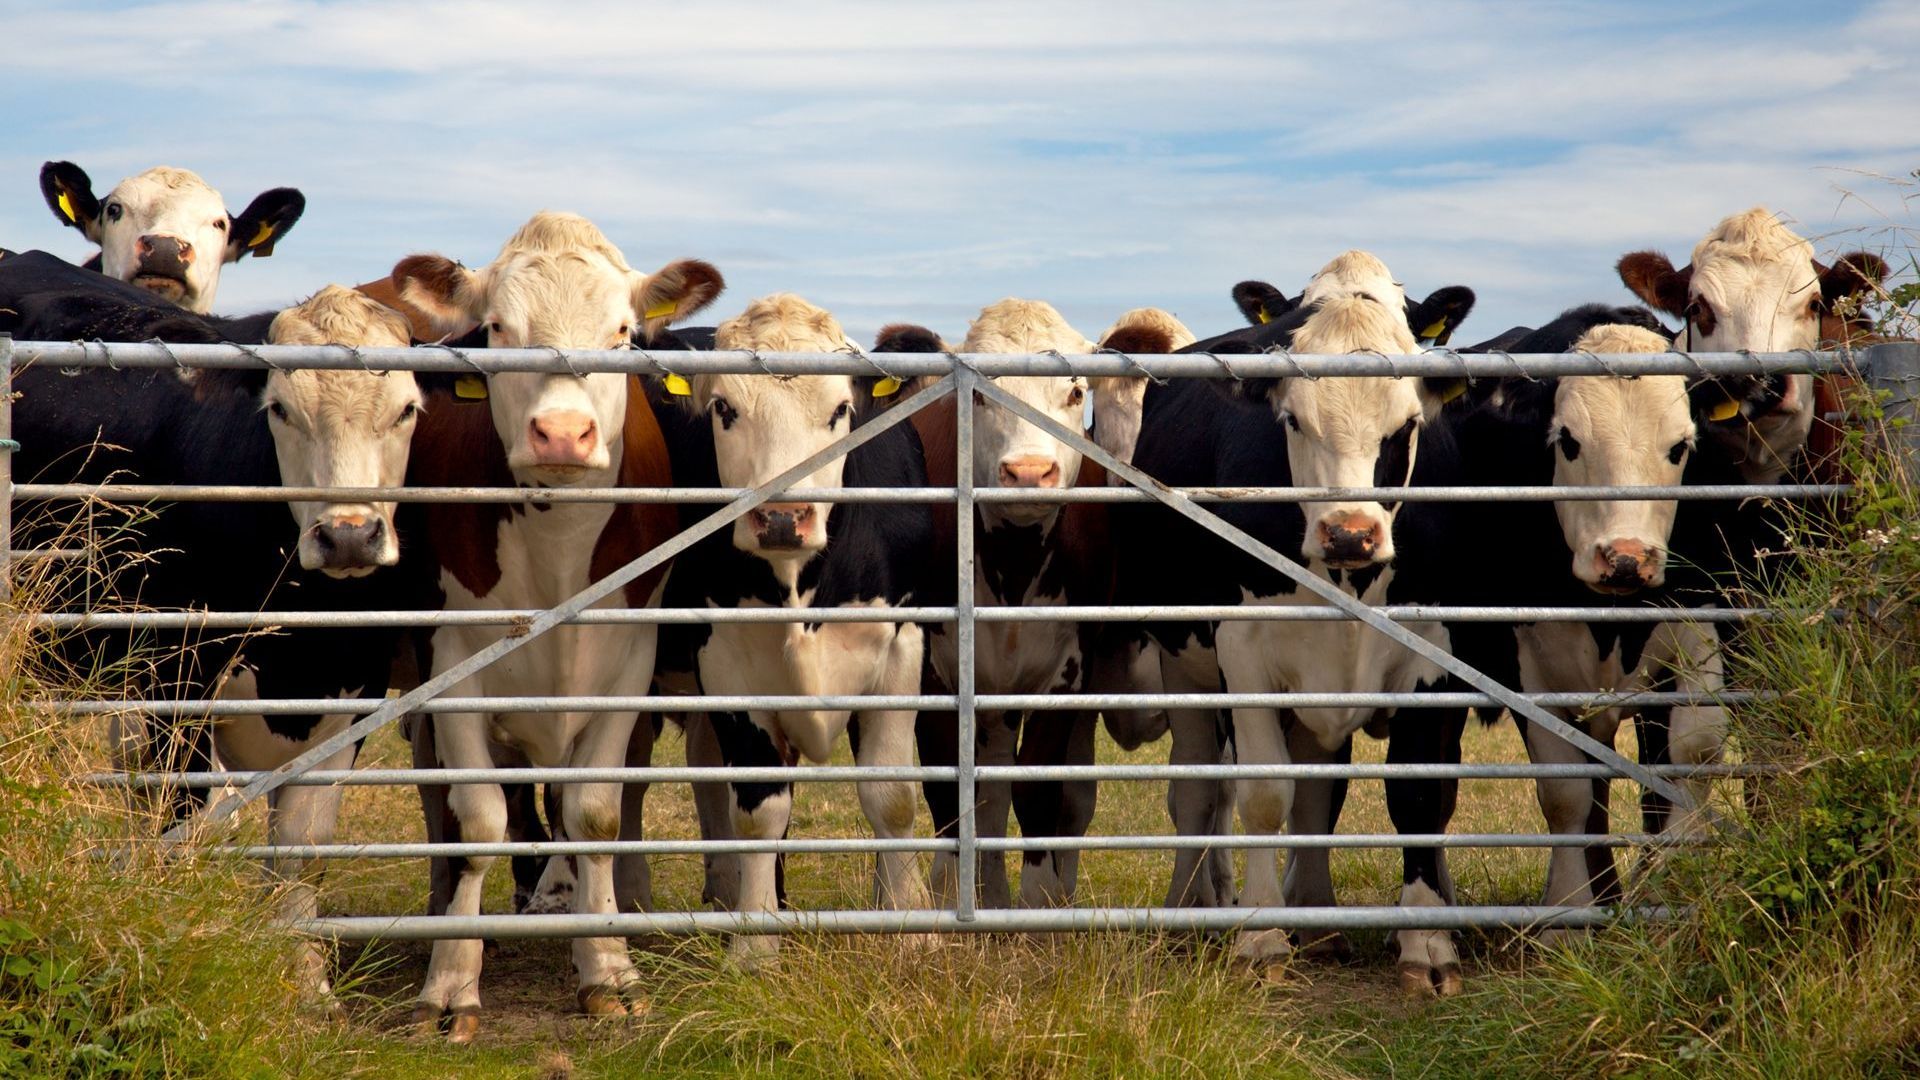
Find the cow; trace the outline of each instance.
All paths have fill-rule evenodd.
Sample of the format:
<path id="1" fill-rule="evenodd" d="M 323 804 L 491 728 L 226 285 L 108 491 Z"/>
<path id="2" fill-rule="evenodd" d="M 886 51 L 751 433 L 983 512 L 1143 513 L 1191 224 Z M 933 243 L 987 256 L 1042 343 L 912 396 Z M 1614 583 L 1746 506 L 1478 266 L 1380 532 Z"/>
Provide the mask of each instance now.
<path id="1" fill-rule="evenodd" d="M 819 606 L 888 609 L 927 595 L 933 514 L 926 506 L 767 502 L 678 558 L 666 592 L 669 607 Z M 924 647 L 921 628 L 912 623 L 729 623 L 669 628 L 663 635 L 661 670 L 690 671 L 703 694 L 914 695 L 920 686 Z M 847 376 L 701 375 L 688 380 L 682 400 L 694 422 L 682 433 L 697 437 L 710 458 L 676 465 L 676 478 L 736 487 L 756 487 L 847 435 L 869 414 L 876 383 Z M 915 713 L 899 709 L 755 711 L 710 714 L 725 765 L 765 767 L 826 760 L 843 732 L 849 736 L 859 765 L 906 766 L 913 762 Z M 833 315 L 790 293 L 759 298 L 715 330 L 716 349 L 834 352 L 851 346 Z M 801 483 L 809 487 L 923 487 L 927 481 L 921 447 L 910 427 L 902 424 L 822 467 Z M 778 840 L 786 835 L 792 807 L 792 784 L 731 782 L 733 834 L 745 840 Z M 910 782 L 861 781 L 858 799 L 877 837 L 910 837 L 915 813 Z M 910 853 L 885 851 L 876 856 L 875 900 L 892 910 L 925 907 L 927 898 Z M 777 906 L 777 857 L 768 851 L 739 856 L 738 910 L 769 912 Z M 735 962 L 752 968 L 777 954 L 777 938 L 741 935 L 730 944 Z"/>
<path id="2" fill-rule="evenodd" d="M 1847 298 L 1869 293 L 1886 274 L 1886 263 L 1876 255 L 1859 252 L 1843 255 L 1830 267 L 1815 260 L 1813 246 L 1762 206 L 1723 219 L 1694 248 L 1690 264 L 1676 270 L 1665 255 L 1652 251 L 1631 252 L 1618 260 L 1617 271 L 1623 283 L 1646 304 L 1684 320 L 1677 344 L 1681 350 L 1779 352 L 1816 349 L 1822 340 L 1822 324 Z M 1736 415 L 1709 425 L 1710 436 L 1734 450 L 1742 477 L 1751 483 L 1776 484 L 1798 464 L 1816 418 L 1813 376 L 1806 374 L 1777 375 L 1759 384 Z"/>
<path id="3" fill-rule="evenodd" d="M 320 486 L 396 486 L 402 481 L 423 395 L 408 372 L 200 369 L 187 378 L 165 369 L 86 369 L 77 375 L 35 364 L 14 374 L 19 475 L 38 481 Z M 184 502 L 161 507 L 107 551 L 137 555 L 108 579 L 114 596 L 149 607 L 222 610 L 344 610 L 424 604 L 415 574 L 401 563 L 400 529 L 391 504 L 295 502 L 281 504 Z M 329 286 L 296 307 L 243 320 L 222 320 L 183 311 L 148 292 L 34 251 L 0 260 L 0 327 L 27 339 L 98 338 L 109 340 L 406 346 L 405 320 L 354 292 Z M 138 696 L 298 698 L 384 694 L 396 635 L 386 629 L 293 629 L 260 635 L 198 634 L 191 631 L 93 632 L 70 642 L 108 671 L 133 658 L 147 674 L 133 688 Z M 224 715 L 209 725 L 120 719 L 112 741 L 123 764 L 164 770 L 275 769 L 346 726 L 348 715 Z M 330 843 L 340 802 L 338 787 L 290 786 L 269 796 L 268 837 L 273 844 Z M 313 915 L 316 866 L 292 857 L 273 861 L 272 872 L 294 882 L 282 911 L 292 919 Z M 324 999 L 328 993 L 324 958 L 312 947 L 300 955 L 306 987 Z M 58 536 L 75 525 L 50 511 L 24 530 L 30 544 Z M 200 789 L 184 789 L 170 798 L 171 818 L 185 818 L 202 802 Z M 350 768 L 356 748 L 348 746 L 322 767 Z"/>
<path id="4" fill-rule="evenodd" d="M 975 507 L 975 602 L 982 607 L 1108 603 L 1113 575 L 1106 506 L 1099 504 L 990 504 Z M 1165 312 L 1141 308 L 1123 315 L 1097 345 L 1072 328 L 1050 304 L 1007 298 L 981 310 L 959 352 L 1087 354 L 1101 348 L 1160 355 L 1193 341 L 1192 334 Z M 979 693 L 1023 694 L 1086 691 L 1094 665 L 1090 623 L 988 623 L 976 628 L 975 687 Z M 978 488 L 1104 487 L 1105 469 L 983 399 L 974 402 L 973 477 Z M 1108 441 L 1130 446 L 1137 434 L 1139 380 L 1035 376 L 998 378 L 996 384 L 1069 428 L 1092 427 Z M 985 710 L 978 715 L 978 761 L 984 764 L 1092 764 L 1095 716 L 1092 712 L 1049 712 L 1024 720 L 1021 714 Z M 1095 791 L 1092 782 L 981 783 L 978 833 L 988 837 L 1004 837 L 1009 809 L 1017 813 L 1025 836 L 1081 836 L 1092 819 Z M 1071 903 L 1077 872 L 1077 851 L 1026 852 L 1020 880 L 1020 903 L 1033 907 Z M 932 484 L 950 487 L 955 481 L 955 403 L 947 398 L 913 415 Z M 952 765 L 959 754 L 955 713 L 923 712 L 916 730 L 923 765 Z M 929 628 L 926 692 L 951 694 L 959 681 L 955 633 L 945 624 Z M 948 352 L 936 334 L 922 327 L 897 324 L 881 330 L 875 352 Z M 983 905 L 1002 909 L 1013 903 L 1003 855 L 981 855 L 979 885 Z M 939 836 L 955 836 L 959 814 L 957 785 L 931 782 L 923 790 Z M 951 507 L 936 508 L 932 566 L 954 567 L 955 517 Z M 931 880 L 935 901 L 950 905 L 957 891 L 955 854 L 943 852 L 934 857 Z M 932 603 L 951 605 L 955 581 L 950 571 L 933 583 Z"/>
<path id="5" fill-rule="evenodd" d="M 1293 299 L 1269 283 L 1257 280 L 1238 282 L 1230 291 L 1231 298 L 1248 322 L 1248 328 L 1229 332 L 1210 340 L 1211 347 L 1230 341 L 1249 341 L 1258 338 L 1258 329 L 1309 303 L 1322 291 L 1330 287 L 1325 281 L 1311 286 Z M 1417 303 L 1410 298 L 1405 303 L 1407 320 L 1420 345 L 1444 346 L 1473 307 L 1475 296 L 1471 289 L 1458 285 L 1441 287 Z"/>
<path id="6" fill-rule="evenodd" d="M 625 349 L 708 305 L 724 286 L 718 270 L 698 260 L 675 261 L 650 274 L 636 271 L 597 227 L 578 215 L 542 211 L 517 230 L 490 264 L 475 271 L 437 254 L 408 256 L 391 274 L 406 299 L 447 329 L 478 322 L 490 347 Z M 469 391 L 470 405 L 433 403 L 407 482 L 423 486 L 666 486 L 672 473 L 659 424 L 633 376 L 495 372 Z M 425 531 L 448 608 L 551 608 L 678 532 L 678 514 L 670 505 L 557 504 L 432 505 Z M 446 767 L 541 766 L 621 766 L 638 732 L 633 713 L 438 713 L 424 730 L 435 760 Z M 648 693 L 654 669 L 656 626 L 558 626 L 510 656 L 472 674 L 448 692 L 458 695 L 638 695 Z M 479 1032 L 481 941 L 437 940 L 413 1014 L 415 1024 L 437 1027 L 445 1017 L 451 1041 L 469 1041 Z M 580 1006 L 590 1015 L 626 1015 L 639 978 L 620 938 L 579 938 L 572 944 Z M 498 784 L 452 785 L 436 801 L 444 816 L 428 831 L 468 842 L 499 842 L 508 828 L 509 799 Z M 623 862 L 618 878 L 610 855 L 577 856 L 573 911 L 602 914 L 648 902 L 645 860 Z M 574 840 L 613 841 L 622 829 L 620 784 L 561 784 L 558 831 Z M 511 628 L 440 626 L 432 633 L 428 673 L 440 674 L 511 632 Z M 451 860 L 450 915 L 478 914 L 490 856 Z M 643 606 L 657 601 L 663 566 L 602 601 L 601 606 Z"/>
<path id="7" fill-rule="evenodd" d="M 230 214 L 223 196 L 192 171 L 171 167 L 155 167 L 120 181 L 103 198 L 95 195 L 89 175 L 70 161 L 51 161 L 44 164 L 39 178 L 43 195 L 59 223 L 76 229 L 101 249 L 88 265 L 110 277 L 133 284 L 190 311 L 205 314 L 212 310 L 222 266 L 248 256 L 267 258 L 305 211 L 305 197 L 295 188 L 273 188 L 256 197 L 238 217 Z"/>

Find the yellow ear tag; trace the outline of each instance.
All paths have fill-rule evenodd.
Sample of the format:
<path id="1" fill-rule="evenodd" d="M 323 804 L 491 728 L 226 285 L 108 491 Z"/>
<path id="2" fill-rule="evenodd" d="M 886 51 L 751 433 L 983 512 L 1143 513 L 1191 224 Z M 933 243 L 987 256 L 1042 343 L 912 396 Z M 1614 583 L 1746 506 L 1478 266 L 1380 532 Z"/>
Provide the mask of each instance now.
<path id="1" fill-rule="evenodd" d="M 259 226 L 255 236 L 247 243 L 249 248 L 257 247 L 264 243 L 272 237 L 274 230 L 271 224 L 263 223 Z"/>
<path id="2" fill-rule="evenodd" d="M 70 223 L 77 224 L 77 217 L 70 196 L 66 191 L 62 190 L 57 198 L 59 208 Z"/>
<path id="3" fill-rule="evenodd" d="M 902 388 L 902 383 L 898 378 L 886 377 L 875 383 L 872 390 L 872 396 L 876 398 L 889 396 L 898 392 Z"/>
<path id="4" fill-rule="evenodd" d="M 1455 400 L 1465 393 L 1468 387 L 1468 380 L 1462 379 L 1450 384 L 1442 396 L 1442 403 L 1449 403 Z"/>
<path id="5" fill-rule="evenodd" d="M 1727 399 L 1713 408 L 1709 414 L 1709 419 L 1716 422 L 1729 420 L 1737 416 L 1740 410 L 1740 402 L 1732 399 Z"/>
<path id="6" fill-rule="evenodd" d="M 1265 325 L 1271 322 L 1270 317 L 1263 306 L 1255 310 L 1259 324 Z"/>
<path id="7" fill-rule="evenodd" d="M 457 377 L 454 383 L 454 393 L 456 398 L 464 400 L 485 400 L 488 396 L 488 390 L 485 380 L 482 376 L 469 374 Z"/>
<path id="8" fill-rule="evenodd" d="M 1447 331 L 1447 320 L 1443 317 L 1430 325 L 1420 333 L 1420 337 L 1427 340 L 1437 340 Z"/>
<path id="9" fill-rule="evenodd" d="M 645 310 L 644 318 L 649 320 L 659 318 L 669 318 L 676 313 L 678 304 L 676 300 L 665 300 L 656 303 Z"/>
<path id="10" fill-rule="evenodd" d="M 691 386 L 684 376 L 676 374 L 669 374 L 665 377 L 664 384 L 666 389 L 672 396 L 691 396 Z"/>

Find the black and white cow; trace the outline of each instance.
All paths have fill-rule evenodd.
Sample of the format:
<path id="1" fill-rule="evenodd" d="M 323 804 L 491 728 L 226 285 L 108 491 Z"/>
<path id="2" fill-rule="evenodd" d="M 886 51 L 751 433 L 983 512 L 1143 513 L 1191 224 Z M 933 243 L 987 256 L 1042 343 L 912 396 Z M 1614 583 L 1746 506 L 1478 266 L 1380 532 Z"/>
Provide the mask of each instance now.
<path id="1" fill-rule="evenodd" d="M 1113 589 L 1112 545 L 1105 504 L 993 503 L 975 506 L 975 602 L 981 606 L 1087 605 L 1109 603 Z M 1171 316 L 1154 308 L 1127 312 L 1095 345 L 1043 301 L 1009 299 L 987 306 L 972 324 L 959 352 L 1086 354 L 1101 348 L 1158 355 L 1192 342 L 1193 336 Z M 977 627 L 975 685 L 979 693 L 1026 694 L 1124 688 L 1092 685 L 1091 623 L 986 623 Z M 973 478 L 979 488 L 1104 487 L 1104 469 L 985 399 L 974 402 Z M 1132 444 L 1137 432 L 1139 380 L 1044 377 L 997 378 L 995 384 L 1071 429 L 1090 427 L 1099 438 Z M 1027 716 L 984 710 L 978 717 L 978 761 L 983 764 L 1092 764 L 1096 718 L 1093 712 L 1042 712 Z M 1091 822 L 1096 792 L 1093 782 L 1023 781 L 980 784 L 979 835 L 1004 837 L 1010 809 L 1017 814 L 1025 836 L 1079 836 Z M 1076 851 L 1031 851 L 1024 856 L 1019 898 L 1025 907 L 1071 903 L 1077 875 Z M 914 415 L 933 484 L 949 487 L 955 480 L 955 403 L 948 398 Z M 921 714 L 917 733 L 923 765 L 952 765 L 958 756 L 956 717 L 951 711 L 929 711 Z M 944 606 L 954 602 L 954 511 L 938 507 L 931 565 L 942 568 L 928 602 Z M 949 625 L 929 628 L 927 692 L 952 693 L 957 681 L 956 639 Z M 875 352 L 945 352 L 947 347 L 929 329 L 898 324 L 881 330 Z M 1012 904 L 1004 855 L 983 854 L 980 861 L 980 900 L 988 908 Z M 924 791 L 939 836 L 955 836 L 959 813 L 957 785 L 929 782 Z M 950 904 L 957 889 L 955 855 L 940 852 L 933 861 L 932 888 L 937 903 Z"/>
<path id="2" fill-rule="evenodd" d="M 103 197 L 95 195 L 89 175 L 69 161 L 46 162 L 39 175 L 42 192 L 55 217 L 101 248 L 87 265 L 115 279 L 135 284 L 181 307 L 203 314 L 211 311 L 222 266 L 249 255 L 266 258 L 304 212 L 305 198 L 296 188 L 275 188 L 261 194 L 239 215 L 231 215 L 222 196 L 197 175 L 181 168 L 157 167 L 124 179 Z"/>
<path id="3" fill-rule="evenodd" d="M 402 296 L 446 327 L 479 322 L 489 346 L 624 349 L 709 304 L 724 285 L 712 265 L 687 259 L 650 274 L 634 270 L 598 227 L 575 215 L 542 211 L 515 233 L 490 265 L 473 271 L 441 256 L 411 256 L 394 267 Z M 408 482 L 420 486 L 666 486 L 673 475 L 660 427 L 636 379 L 613 372 L 580 376 L 500 371 L 486 376 L 482 404 L 433 403 Z M 680 524 L 671 505 L 577 503 L 553 505 L 434 505 L 425 528 L 449 608 L 552 608 L 672 536 Z M 652 729 L 633 713 L 578 712 L 437 714 L 415 729 L 437 763 L 454 768 L 505 765 L 615 767 L 650 754 Z M 645 695 L 653 682 L 656 625 L 560 626 L 457 684 L 453 695 Z M 477 1034 L 482 941 L 437 940 L 414 1013 L 416 1023 L 435 1025 L 450 1016 L 449 1038 L 465 1042 Z M 506 836 L 512 804 L 498 783 L 423 789 L 431 837 L 496 843 Z M 625 1015 L 639 979 L 621 938 L 580 938 L 572 944 L 580 1005 L 591 1015 Z M 650 903 L 645 861 L 590 854 L 570 860 L 579 880 L 571 898 L 574 912 L 603 914 Z M 618 783 L 561 784 L 557 833 L 574 840 L 613 840 L 622 834 L 623 793 Z M 513 631 L 510 627 L 441 627 L 432 634 L 427 672 L 438 675 Z M 448 914 L 477 915 L 491 856 L 450 860 Z M 602 608 L 657 604 L 664 566 L 603 600 Z"/>
<path id="4" fill-rule="evenodd" d="M 37 365 L 15 372 L 17 475 L 33 482 L 119 482 L 319 486 L 394 486 L 402 481 L 422 397 L 413 375 L 355 370 L 196 370 L 190 380 L 166 369 L 62 371 Z M 290 504 L 181 502 L 160 507 L 150 518 L 100 531 L 109 564 L 132 555 L 107 581 L 113 596 L 148 607 L 254 611 L 406 607 L 425 602 L 423 577 L 405 566 L 393 504 L 294 502 Z M 186 312 L 142 290 L 36 252 L 0 259 L 0 328 L 28 340 L 82 339 L 405 346 L 409 337 L 402 317 L 349 290 L 329 286 L 300 306 L 243 320 L 222 320 Z M 106 671 L 126 656 L 141 660 L 136 695 L 183 698 L 378 696 L 387 688 L 393 631 L 297 629 L 253 636 L 224 632 L 94 632 L 72 640 Z M 350 716 L 226 716 L 209 725 L 122 719 L 116 740 L 125 764 L 180 770 L 276 768 L 347 725 Z M 295 785 L 269 796 L 269 839 L 276 844 L 330 843 L 343 789 Z M 25 546 L 49 544 L 80 524 L 59 508 L 22 516 Z M 289 917 L 312 915 L 314 866 L 293 858 L 272 869 L 302 884 L 288 892 Z M 317 948 L 302 955 L 313 988 L 325 993 L 325 969 Z M 185 817 L 201 800 L 198 789 L 174 793 L 173 817 Z M 355 753 L 350 746 L 322 767 L 349 768 Z"/>
<path id="5" fill-rule="evenodd" d="M 679 557 L 667 584 L 669 607 L 810 606 L 894 607 L 927 595 L 933 515 L 924 505 L 766 503 Z M 924 645 L 917 624 L 875 623 L 734 623 L 664 630 L 660 669 L 692 670 L 702 693 L 806 695 L 875 694 L 909 695 L 919 692 Z M 685 400 L 698 422 L 687 431 L 712 454 L 710 470 L 676 448 L 676 482 L 748 487 L 761 484 L 848 434 L 868 410 L 869 389 L 851 376 L 716 375 L 691 378 Z M 915 712 L 897 709 L 807 710 L 709 714 L 728 766 L 769 766 L 826 760 L 844 731 L 860 765 L 912 765 Z M 789 293 L 758 299 L 715 331 L 716 349 L 834 352 L 850 346 L 833 316 Z M 921 487 L 927 483 L 919 439 L 902 425 L 814 472 L 802 487 Z M 789 783 L 732 783 L 732 828 L 740 839 L 777 840 L 786 836 L 793 794 Z M 904 780 L 860 782 L 859 801 L 877 837 L 898 838 L 912 835 L 914 786 Z M 876 855 L 876 900 L 895 910 L 924 907 L 927 897 L 909 852 Z M 773 852 L 739 856 L 739 911 L 765 912 L 776 908 L 777 870 Z M 775 938 L 742 936 L 732 944 L 735 958 L 750 966 L 777 951 Z"/>

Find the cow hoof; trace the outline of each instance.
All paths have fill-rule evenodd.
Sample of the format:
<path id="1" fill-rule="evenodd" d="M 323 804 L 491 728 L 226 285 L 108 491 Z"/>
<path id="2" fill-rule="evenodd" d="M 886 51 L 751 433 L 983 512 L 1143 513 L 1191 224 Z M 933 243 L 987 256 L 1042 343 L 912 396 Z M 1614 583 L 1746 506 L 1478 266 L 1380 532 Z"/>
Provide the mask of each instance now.
<path id="1" fill-rule="evenodd" d="M 1293 951 L 1288 932 L 1279 928 L 1258 931 L 1244 931 L 1240 933 L 1235 948 L 1235 955 L 1256 968 L 1288 960 L 1292 955 Z"/>
<path id="2" fill-rule="evenodd" d="M 480 1024 L 477 1008 L 458 1008 L 453 1011 L 447 1030 L 447 1041 L 452 1044 L 462 1045 L 472 1042 L 479 1032 Z"/>
<path id="3" fill-rule="evenodd" d="M 1303 936 L 1297 952 L 1301 958 L 1318 963 L 1346 965 L 1353 961 L 1353 948 L 1343 932 L 1334 931 L 1314 936 Z"/>
<path id="4" fill-rule="evenodd" d="M 438 1034 L 440 1021 L 446 1011 L 441 1006 L 421 1001 L 414 1006 L 407 1025 L 422 1034 Z"/>
<path id="5" fill-rule="evenodd" d="M 612 987 L 599 986 L 579 988 L 578 1000 L 582 1012 L 589 1017 L 622 1017 L 643 1015 L 647 1010 L 646 1002 Z"/>
<path id="6" fill-rule="evenodd" d="M 1464 989 L 1464 980 L 1459 964 L 1444 965 L 1435 972 L 1434 979 L 1435 988 L 1439 996 L 1444 997 L 1458 996 Z"/>
<path id="7" fill-rule="evenodd" d="M 1399 983 L 1403 992 L 1410 996 L 1422 998 L 1456 996 L 1464 990 L 1464 981 L 1459 964 L 1444 964 L 1437 968 L 1415 963 L 1402 962 L 1398 968 Z"/>
<path id="8" fill-rule="evenodd" d="M 743 936 L 735 938 L 729 953 L 730 962 L 741 971 L 752 974 L 769 972 L 777 968 L 779 943 L 778 938 L 773 936 Z"/>

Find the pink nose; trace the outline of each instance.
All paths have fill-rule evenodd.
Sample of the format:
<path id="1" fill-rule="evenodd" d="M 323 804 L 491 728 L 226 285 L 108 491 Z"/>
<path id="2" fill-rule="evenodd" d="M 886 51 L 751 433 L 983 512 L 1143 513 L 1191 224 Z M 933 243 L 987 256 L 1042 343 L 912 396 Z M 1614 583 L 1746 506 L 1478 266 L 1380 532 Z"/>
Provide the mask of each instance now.
<path id="1" fill-rule="evenodd" d="M 1048 456 L 1025 456 L 1002 460 L 997 483 L 1002 487 L 1023 487 L 1054 488 L 1060 485 L 1060 468 L 1056 459 Z"/>
<path id="2" fill-rule="evenodd" d="M 1384 544 L 1385 530 L 1382 524 L 1366 515 L 1347 511 L 1339 511 L 1323 517 L 1318 524 L 1317 532 L 1326 561 L 1333 564 L 1354 564 L 1371 562 Z"/>
<path id="3" fill-rule="evenodd" d="M 1656 575 L 1657 563 L 1654 550 L 1642 541 L 1634 539 L 1616 539 L 1596 547 L 1594 554 L 1594 569 L 1599 582 L 1606 585 L 1627 588 L 1637 588 L 1652 584 Z"/>
<path id="4" fill-rule="evenodd" d="M 593 417 L 577 411 L 558 411 L 541 414 L 530 421 L 528 431 L 529 442 L 537 465 L 585 466 L 598 443 L 597 425 Z"/>
<path id="5" fill-rule="evenodd" d="M 183 266 L 193 262 L 193 245 L 182 238 L 161 234 L 147 234 L 139 237 L 136 242 L 136 253 L 143 261 L 157 258 L 163 261 L 176 262 Z"/>

